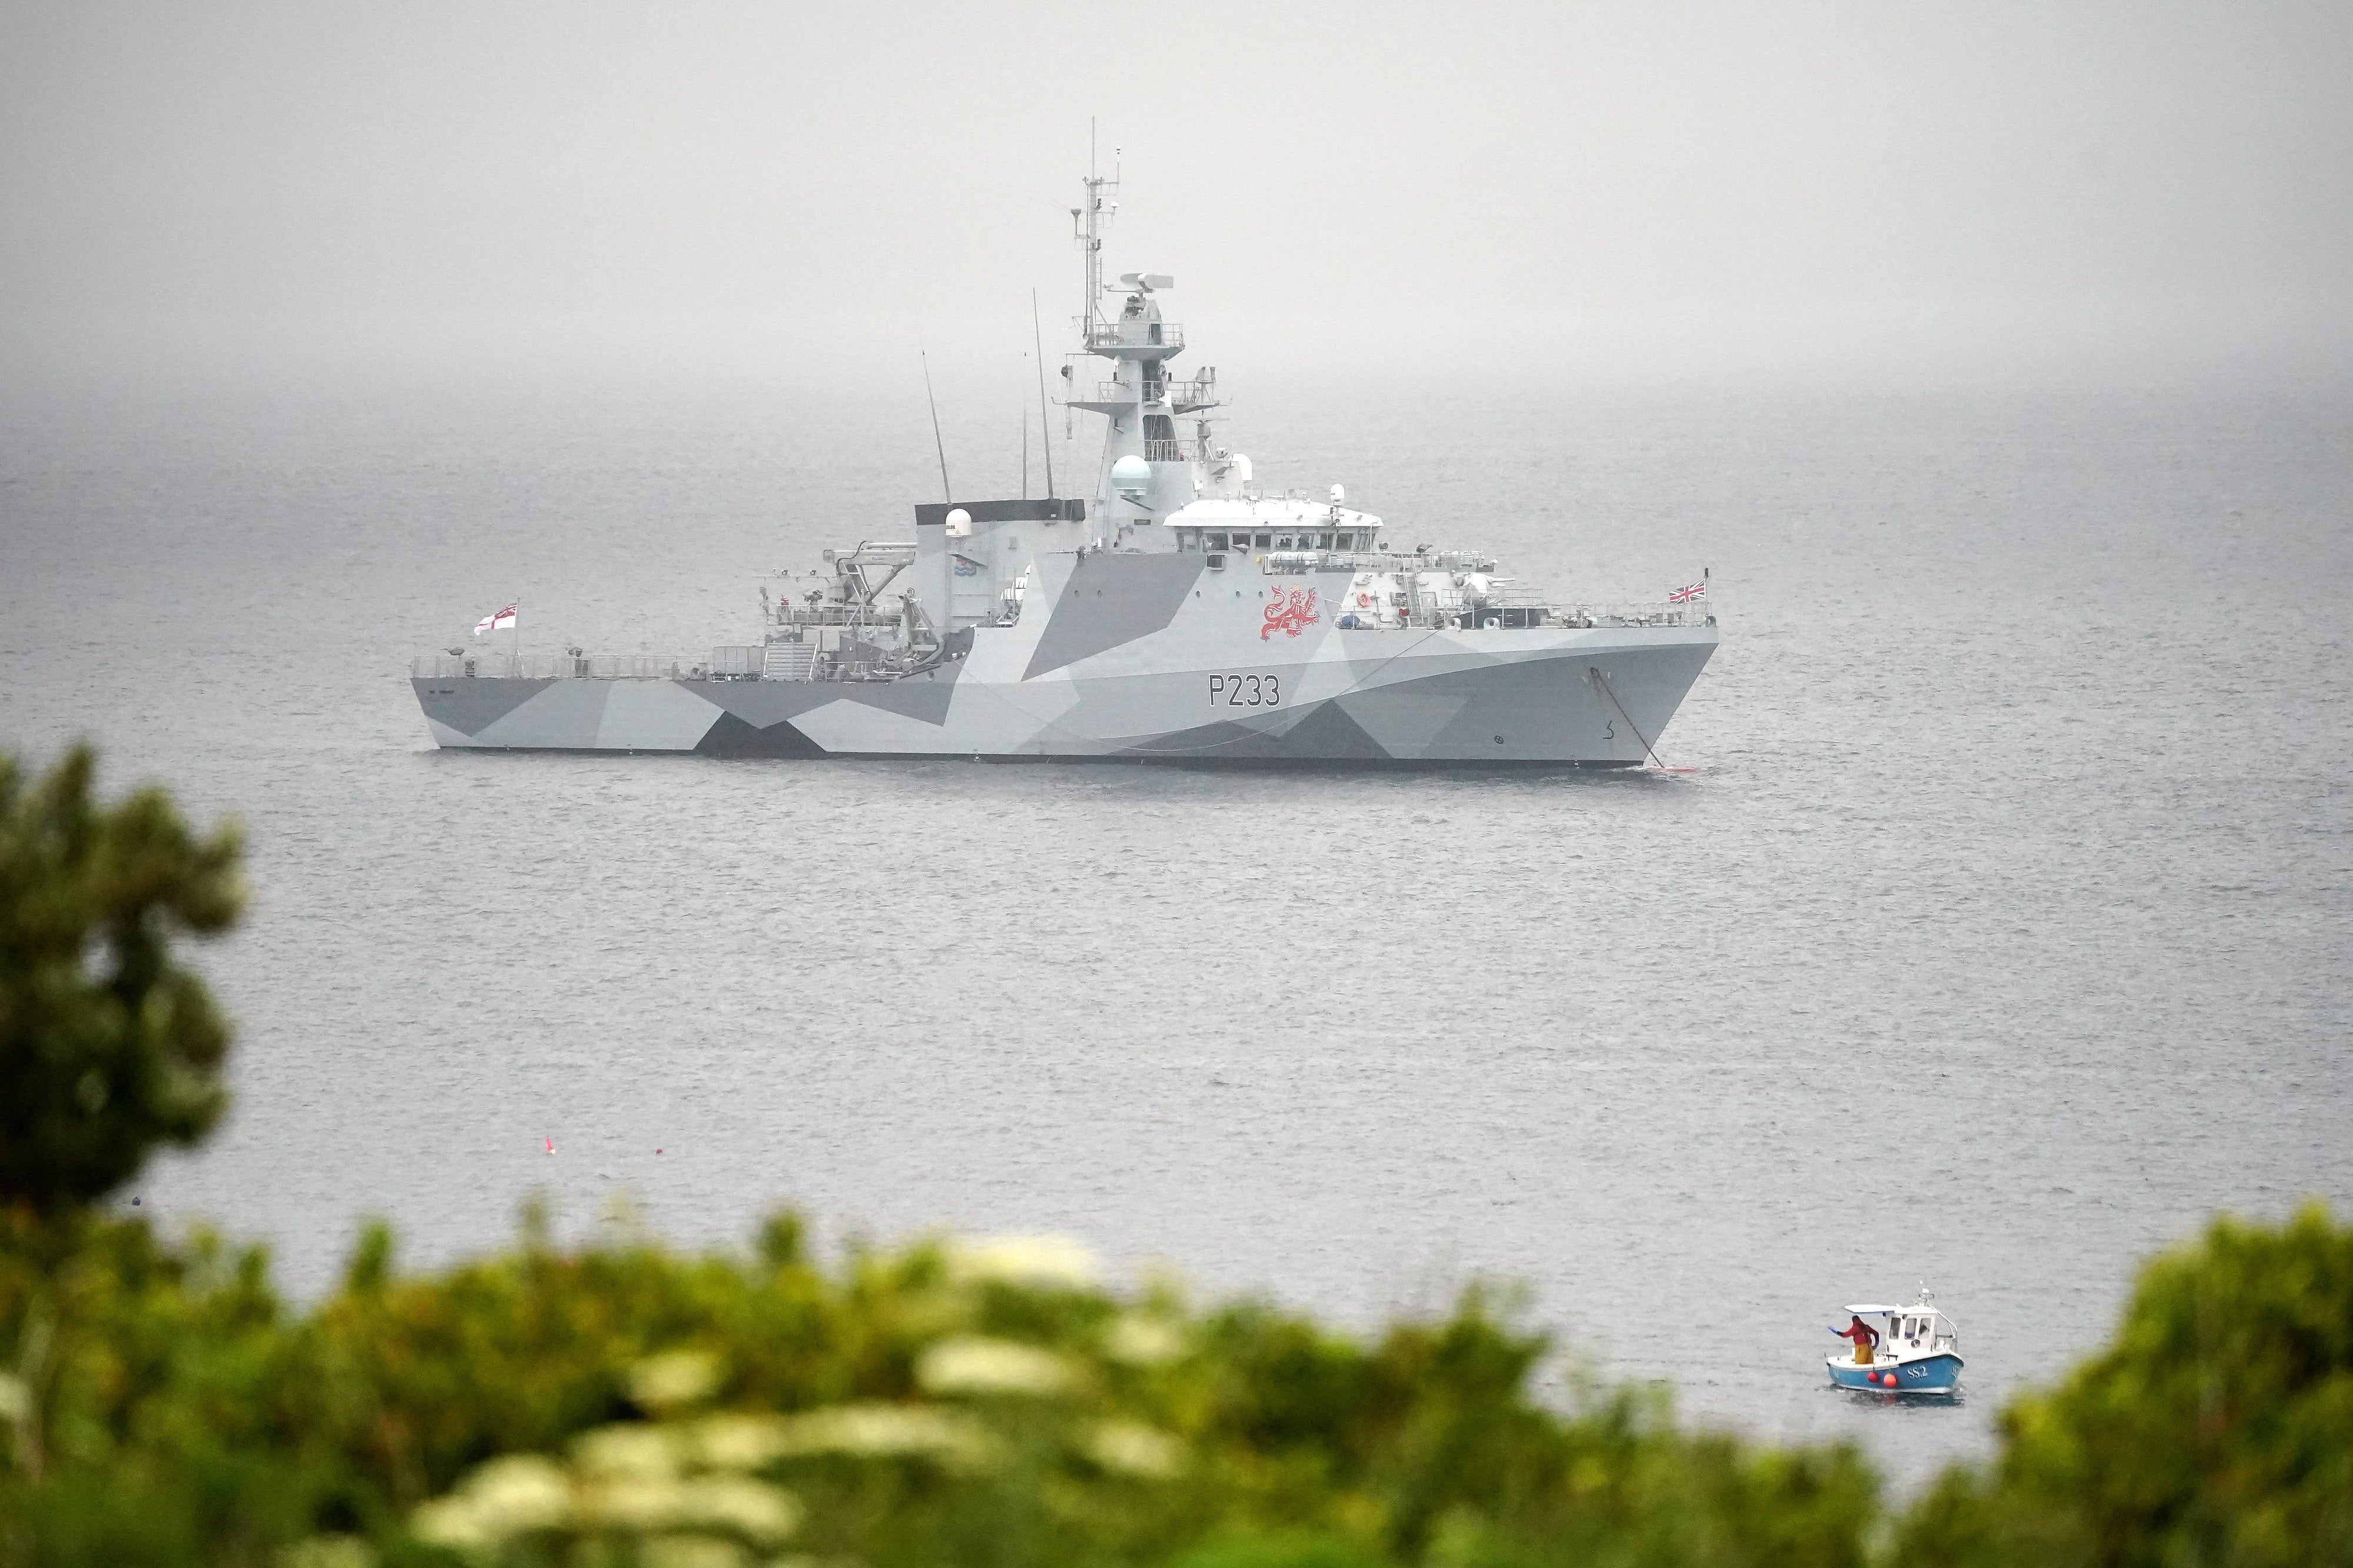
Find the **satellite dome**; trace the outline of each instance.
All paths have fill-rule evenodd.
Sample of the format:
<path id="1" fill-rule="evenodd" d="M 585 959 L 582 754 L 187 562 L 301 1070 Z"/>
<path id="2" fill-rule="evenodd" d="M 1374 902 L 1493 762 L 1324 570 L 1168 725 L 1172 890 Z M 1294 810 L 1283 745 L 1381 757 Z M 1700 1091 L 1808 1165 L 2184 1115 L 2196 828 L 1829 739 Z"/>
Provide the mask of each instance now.
<path id="1" fill-rule="evenodd" d="M 1113 466 L 1111 475 L 1113 487 L 1123 496 L 1133 500 L 1141 496 L 1149 487 L 1151 480 L 1151 466 L 1141 457 L 1130 455 L 1120 458 Z"/>
<path id="2" fill-rule="evenodd" d="M 950 537 L 968 537 L 972 531 L 973 520 L 969 511 L 960 506 L 948 511 L 944 520 L 946 534 Z"/>

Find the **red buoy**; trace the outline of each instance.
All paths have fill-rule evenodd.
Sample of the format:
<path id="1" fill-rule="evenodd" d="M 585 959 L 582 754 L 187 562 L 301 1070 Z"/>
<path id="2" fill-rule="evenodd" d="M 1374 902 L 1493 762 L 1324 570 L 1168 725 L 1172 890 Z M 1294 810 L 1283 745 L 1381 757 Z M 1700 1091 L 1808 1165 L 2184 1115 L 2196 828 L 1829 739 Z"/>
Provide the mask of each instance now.
<path id="1" fill-rule="evenodd" d="M 1884 1385 L 1892 1388 L 1897 1385 L 1897 1376 L 1894 1372 L 1891 1371 L 1884 1374 L 1883 1379 Z"/>

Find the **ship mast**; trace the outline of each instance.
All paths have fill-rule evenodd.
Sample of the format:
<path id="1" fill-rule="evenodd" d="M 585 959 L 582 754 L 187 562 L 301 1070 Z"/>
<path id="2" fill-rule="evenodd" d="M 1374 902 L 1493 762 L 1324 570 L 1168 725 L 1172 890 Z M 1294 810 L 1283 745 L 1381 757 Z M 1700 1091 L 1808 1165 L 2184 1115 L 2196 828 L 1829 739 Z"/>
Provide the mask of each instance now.
<path id="1" fill-rule="evenodd" d="M 1113 174 L 1105 178 L 1095 171 L 1091 132 L 1090 173 L 1082 183 L 1087 195 L 1083 207 L 1071 209 L 1076 237 L 1083 254 L 1082 342 L 1092 342 L 1097 335 L 1102 291 L 1102 256 L 1103 236 L 1117 207 L 1116 200 L 1106 201 L 1106 193 L 1115 193 L 1119 184 L 1117 149 Z"/>
<path id="2" fill-rule="evenodd" d="M 1116 315 L 1104 310 L 1103 238 L 1118 210 L 1119 157 L 1115 148 L 1113 173 L 1103 177 L 1091 162 L 1083 205 L 1071 209 L 1083 268 L 1081 353 L 1112 361 L 1111 379 L 1082 386 L 1075 376 L 1080 364 L 1065 363 L 1065 407 L 1103 414 L 1110 422 L 1089 517 L 1095 544 L 1153 550 L 1174 549 L 1176 542 L 1151 526 L 1160 518 L 1197 499 L 1208 485 L 1229 485 L 1235 468 L 1210 441 L 1206 413 L 1220 404 L 1214 368 L 1203 370 L 1189 381 L 1172 380 L 1167 367 L 1185 349 L 1183 328 L 1164 319 L 1159 293 L 1175 286 L 1172 277 L 1156 273 L 1123 273 L 1116 291 L 1126 298 Z M 1193 439 L 1179 437 L 1175 421 L 1188 416 L 1196 419 Z"/>
<path id="3" fill-rule="evenodd" d="M 1074 223 L 1074 237 L 1082 253 L 1082 309 L 1080 320 L 1082 347 L 1091 351 L 1106 334 L 1106 323 L 1100 306 L 1103 295 L 1102 258 L 1105 234 L 1118 208 L 1115 195 L 1119 185 L 1120 151 L 1114 148 L 1114 173 L 1107 177 L 1099 174 L 1095 152 L 1094 127 L 1091 121 L 1089 173 L 1082 183 L 1085 194 L 1082 207 L 1071 209 Z M 1096 544 L 1106 542 L 1103 532 L 1105 485 L 1099 481 L 1097 504 L 1090 508 L 1090 518 Z M 1084 406 L 1084 395 L 1073 385 L 1071 402 Z M 1103 458 L 1106 472 L 1112 458 Z"/>

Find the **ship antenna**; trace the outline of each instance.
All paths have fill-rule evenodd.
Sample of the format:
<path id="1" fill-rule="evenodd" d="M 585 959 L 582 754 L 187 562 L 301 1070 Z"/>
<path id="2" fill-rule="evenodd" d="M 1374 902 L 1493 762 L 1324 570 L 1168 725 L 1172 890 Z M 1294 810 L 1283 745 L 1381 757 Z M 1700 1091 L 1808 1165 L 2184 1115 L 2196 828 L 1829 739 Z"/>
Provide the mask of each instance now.
<path id="1" fill-rule="evenodd" d="M 1039 323 L 1037 289 L 1033 288 L 1033 339 L 1037 352 L 1037 372 L 1040 399 L 1041 448 L 1050 499 L 1054 499 L 1056 494 L 1051 465 L 1050 431 L 1049 423 L 1047 385 L 1043 369 L 1042 350 L 1042 330 Z"/>
<path id="2" fill-rule="evenodd" d="M 1120 182 L 1116 160 L 1113 175 L 1107 178 L 1097 174 L 1093 121 L 1090 122 L 1090 172 L 1083 184 L 1088 195 L 1083 209 L 1073 210 L 1077 237 L 1085 258 L 1082 323 L 1082 348 L 1093 346 L 1102 289 L 1100 255 L 1103 246 L 1103 230 L 1115 212 L 1115 202 L 1107 212 L 1103 199 L 1105 188 L 1116 190 Z"/>
<path id="3" fill-rule="evenodd" d="M 945 500 L 953 502 L 954 497 L 945 463 L 944 447 L 932 383 L 928 371 L 927 352 L 919 349 L 919 356 L 922 361 L 927 397 L 934 430 Z"/>

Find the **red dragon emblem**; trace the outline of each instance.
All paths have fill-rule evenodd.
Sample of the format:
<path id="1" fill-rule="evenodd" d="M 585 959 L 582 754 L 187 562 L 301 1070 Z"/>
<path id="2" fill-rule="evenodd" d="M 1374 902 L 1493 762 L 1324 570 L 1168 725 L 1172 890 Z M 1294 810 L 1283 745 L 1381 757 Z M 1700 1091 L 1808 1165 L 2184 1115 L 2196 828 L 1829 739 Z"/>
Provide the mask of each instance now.
<path id="1" fill-rule="evenodd" d="M 1276 589 L 1272 602 L 1266 607 L 1261 639 L 1266 641 L 1278 630 L 1292 637 L 1299 637 L 1302 629 L 1318 623 L 1317 591 L 1294 589 Z"/>

